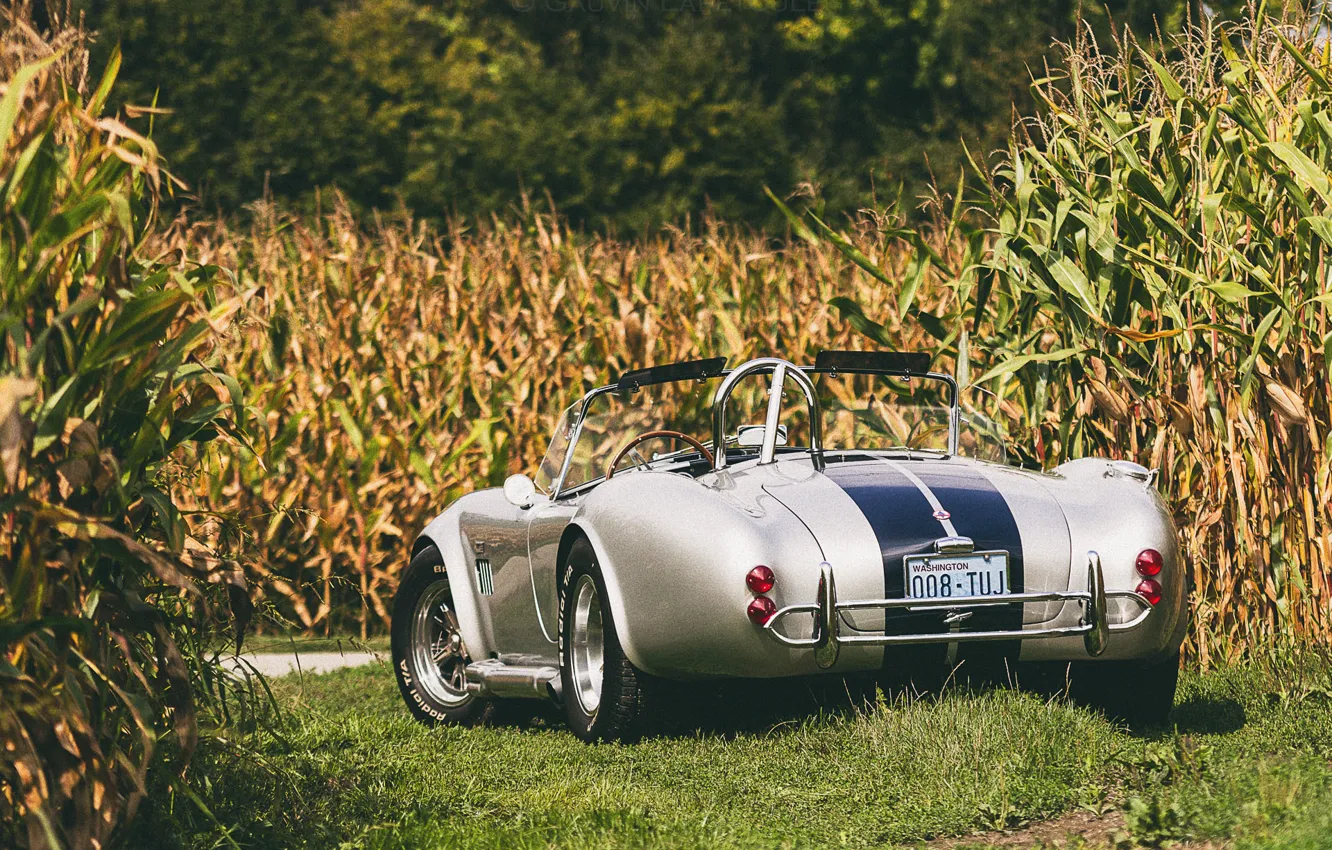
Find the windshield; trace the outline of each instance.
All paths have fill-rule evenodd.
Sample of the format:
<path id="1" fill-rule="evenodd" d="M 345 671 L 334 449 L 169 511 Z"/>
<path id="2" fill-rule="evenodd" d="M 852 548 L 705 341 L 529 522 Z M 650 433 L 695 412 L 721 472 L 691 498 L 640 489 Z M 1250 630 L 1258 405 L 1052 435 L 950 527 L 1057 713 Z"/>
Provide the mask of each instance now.
<path id="1" fill-rule="evenodd" d="M 922 377 L 903 378 L 842 372 L 814 375 L 821 409 L 824 451 L 918 451 L 944 454 L 949 450 L 951 386 L 941 380 Z M 561 491 L 567 491 L 604 478 L 611 460 L 634 438 L 649 431 L 670 430 L 686 433 L 713 450 L 712 409 L 719 378 L 655 384 L 624 395 L 608 388 L 590 397 Z M 723 433 L 728 458 L 736 461 L 760 451 L 771 375 L 764 372 L 739 381 L 728 401 Z M 964 404 L 960 417 L 959 454 L 1002 463 L 1002 440 L 991 420 L 972 404 Z M 779 454 L 809 450 L 808 410 L 803 396 L 790 380 L 784 387 L 777 445 Z M 657 437 L 643 443 L 620 463 L 619 470 L 641 465 L 664 467 L 698 460 L 698 452 L 681 442 Z M 537 475 L 536 485 L 547 493 L 558 478 L 582 401 L 565 411 Z"/>
<path id="2" fill-rule="evenodd" d="M 716 381 L 691 381 L 660 384 L 642 388 L 628 395 L 612 392 L 601 393 L 590 400 L 564 484 L 564 490 L 603 478 L 616 454 L 636 436 L 655 430 L 672 430 L 682 432 L 706 444 L 710 442 L 711 403 Z M 669 440 L 662 439 L 643 443 L 637 454 L 648 460 L 684 447 Z M 631 458 L 626 465 L 638 459 Z"/>
<path id="3" fill-rule="evenodd" d="M 816 382 L 824 424 L 824 448 L 829 451 L 844 450 L 882 451 L 899 450 L 947 453 L 949 449 L 951 386 L 943 381 L 922 376 L 909 378 L 841 373 L 818 375 Z M 987 411 L 993 404 L 993 398 L 974 389 L 964 392 L 960 401 L 958 455 L 1002 463 L 1005 459 L 1002 432 Z"/>
<path id="4" fill-rule="evenodd" d="M 552 436 L 551 442 L 536 472 L 534 483 L 539 492 L 548 495 L 552 493 L 555 484 L 558 480 L 574 429 L 578 412 L 582 405 L 580 400 L 564 410 L 558 420 Z"/>

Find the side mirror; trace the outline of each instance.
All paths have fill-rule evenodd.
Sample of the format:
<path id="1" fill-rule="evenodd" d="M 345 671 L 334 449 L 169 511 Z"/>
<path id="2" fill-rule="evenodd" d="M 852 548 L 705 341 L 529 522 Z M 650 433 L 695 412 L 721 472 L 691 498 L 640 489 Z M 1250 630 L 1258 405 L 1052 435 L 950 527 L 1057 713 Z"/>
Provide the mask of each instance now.
<path id="1" fill-rule="evenodd" d="M 519 508 L 530 508 L 537 499 L 537 493 L 535 485 L 531 478 L 523 474 L 515 474 L 506 478 L 503 487 L 503 492 L 507 501 Z"/>

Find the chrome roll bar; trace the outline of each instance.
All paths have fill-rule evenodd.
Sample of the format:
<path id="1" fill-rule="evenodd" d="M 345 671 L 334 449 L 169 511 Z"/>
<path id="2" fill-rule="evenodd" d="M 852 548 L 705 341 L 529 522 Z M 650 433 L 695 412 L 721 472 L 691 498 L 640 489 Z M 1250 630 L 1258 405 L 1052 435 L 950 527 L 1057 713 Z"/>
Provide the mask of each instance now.
<path id="1" fill-rule="evenodd" d="M 758 358 L 747 362 L 729 373 L 719 386 L 714 396 L 713 407 L 714 470 L 719 471 L 727 467 L 725 447 L 725 418 L 727 402 L 736 384 L 744 378 L 756 373 L 770 371 L 774 374 L 769 390 L 763 443 L 760 449 L 759 463 L 771 463 L 775 456 L 778 422 L 780 418 L 782 393 L 786 379 L 790 377 L 803 392 L 809 409 L 810 451 L 816 468 L 822 469 L 823 461 L 821 413 L 814 384 L 804 370 L 789 361 L 779 358 Z"/>
<path id="2" fill-rule="evenodd" d="M 876 646 L 1055 638 L 1082 635 L 1088 656 L 1096 657 L 1104 653 L 1110 633 L 1133 630 L 1144 622 L 1153 607 L 1142 595 L 1132 591 L 1106 591 L 1099 553 L 1088 551 L 1088 589 L 1084 591 L 1059 591 L 1009 594 L 992 598 L 979 597 L 916 599 L 884 599 L 838 602 L 832 567 L 826 562 L 820 565 L 820 575 L 815 602 L 789 605 L 778 610 L 763 627 L 763 633 L 785 646 L 812 649 L 817 664 L 825 670 L 836 663 L 842 645 L 872 645 Z M 876 634 L 842 635 L 840 614 L 847 611 L 864 610 L 938 610 L 942 612 L 1023 603 L 1055 602 L 1080 602 L 1084 609 L 1082 620 L 1077 625 L 1023 629 L 967 632 L 956 631 L 899 635 Z M 814 615 L 813 634 L 807 638 L 790 638 L 776 629 L 777 623 L 790 614 Z M 1134 599 L 1143 609 L 1129 622 L 1111 624 L 1108 620 L 1107 599 Z"/>
<path id="3" fill-rule="evenodd" d="M 958 455 L 960 423 L 960 393 L 955 379 L 947 374 L 931 372 L 912 372 L 870 364 L 862 369 L 840 365 L 801 367 L 787 360 L 769 357 L 750 360 L 733 370 L 707 373 L 698 380 L 724 376 L 714 395 L 712 415 L 714 470 L 724 470 L 728 464 L 725 451 L 725 418 L 727 402 L 736 383 L 749 375 L 769 371 L 774 373 L 769 392 L 764 431 L 764 440 L 760 450 L 759 463 L 770 463 L 775 459 L 777 432 L 781 410 L 781 394 L 788 376 L 796 382 L 806 399 L 810 413 L 810 453 L 816 469 L 823 470 L 824 454 L 821 411 L 811 374 L 853 374 L 886 375 L 909 379 L 917 377 L 945 382 L 950 391 L 948 455 Z M 551 498 L 558 499 L 567 492 L 566 483 L 576 448 L 584 429 L 584 424 L 592 402 L 600 396 L 625 391 L 626 385 L 623 378 L 619 383 L 594 388 L 583 396 L 558 475 L 552 485 Z M 629 388 L 637 389 L 647 377 Z"/>

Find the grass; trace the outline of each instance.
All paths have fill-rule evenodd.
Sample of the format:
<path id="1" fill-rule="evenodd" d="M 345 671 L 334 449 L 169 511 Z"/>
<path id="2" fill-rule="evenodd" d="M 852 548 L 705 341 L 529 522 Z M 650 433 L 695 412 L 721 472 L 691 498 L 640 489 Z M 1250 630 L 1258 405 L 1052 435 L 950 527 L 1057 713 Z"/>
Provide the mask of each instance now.
<path id="1" fill-rule="evenodd" d="M 1171 730 L 1135 736 L 1085 709 L 1018 690 L 956 691 L 940 699 L 898 700 L 858 714 L 811 716 L 781 722 L 752 717 L 729 732 L 691 730 L 629 746 L 587 746 L 576 741 L 552 715 L 508 726 L 427 729 L 408 719 L 388 668 L 378 665 L 274 683 L 284 719 L 232 751 L 217 743 L 205 756 L 212 812 L 242 847 L 496 848 L 909 846 L 936 836 L 963 836 L 1059 815 L 1072 809 L 1123 810 L 1132 840 L 1150 846 L 1189 837 L 1226 839 L 1240 847 L 1328 847 L 1332 791 L 1331 665 L 1311 662 L 1277 669 L 1235 668 L 1184 677 Z M 133 846 L 212 848 L 221 833 L 187 801 L 154 795 L 156 805 L 139 821 Z"/>

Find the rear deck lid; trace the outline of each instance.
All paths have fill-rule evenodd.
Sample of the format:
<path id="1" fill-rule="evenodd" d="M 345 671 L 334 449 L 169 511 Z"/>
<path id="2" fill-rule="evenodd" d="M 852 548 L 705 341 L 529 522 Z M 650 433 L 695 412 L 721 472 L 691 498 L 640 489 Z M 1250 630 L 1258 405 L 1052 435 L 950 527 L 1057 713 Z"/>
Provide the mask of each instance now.
<path id="1" fill-rule="evenodd" d="M 901 599 L 905 594 L 905 557 L 935 553 L 935 541 L 948 537 L 970 537 L 977 552 L 1000 551 L 1008 553 L 1010 590 L 1014 592 L 1068 589 L 1070 539 L 1061 509 L 1037 476 L 1025 472 L 959 459 L 872 458 L 829 462 L 822 474 L 843 492 L 872 528 L 883 571 L 884 596 Z M 820 488 L 780 487 L 771 493 L 801 518 L 822 513 L 806 502 L 820 498 Z M 889 616 L 890 630 L 905 632 L 933 631 L 942 624 L 938 612 L 896 612 Z M 967 631 L 979 628 L 1016 628 L 1015 610 L 1005 616 L 978 613 L 969 620 Z M 1059 603 L 1027 605 L 1022 621 L 1039 623 L 1057 614 Z M 847 623 L 859 628 L 877 628 L 884 618 L 849 617 Z M 824 528 L 810 527 L 820 541 L 839 532 L 836 524 Z"/>

